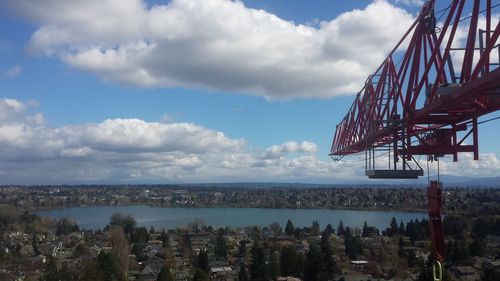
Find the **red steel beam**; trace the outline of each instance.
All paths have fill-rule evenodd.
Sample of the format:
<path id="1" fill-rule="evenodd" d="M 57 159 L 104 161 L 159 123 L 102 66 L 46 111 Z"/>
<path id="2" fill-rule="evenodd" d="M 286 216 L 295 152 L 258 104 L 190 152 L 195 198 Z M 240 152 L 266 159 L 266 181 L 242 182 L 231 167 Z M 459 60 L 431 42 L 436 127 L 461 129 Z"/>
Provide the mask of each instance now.
<path id="1" fill-rule="evenodd" d="M 373 75 L 369 76 L 364 86 L 357 96 L 348 113 L 336 128 L 330 154 L 339 156 L 346 155 L 393 143 L 405 143 L 403 147 L 397 147 L 408 158 L 417 154 L 453 154 L 456 161 L 457 152 L 474 152 L 474 157 L 478 156 L 477 137 L 477 124 L 471 134 L 474 140 L 472 145 L 464 145 L 457 142 L 456 130 L 449 144 L 432 145 L 432 141 L 427 141 L 423 136 L 439 135 L 443 128 L 456 128 L 458 124 L 476 124 L 477 118 L 485 114 L 500 110 L 500 67 L 490 63 L 490 53 L 497 47 L 500 34 L 500 23 L 496 22 L 492 30 L 491 1 L 487 0 L 485 5 L 486 19 L 486 28 L 483 35 L 477 32 L 482 1 L 474 0 L 472 5 L 465 5 L 465 0 L 453 0 L 449 8 L 442 27 L 436 32 L 433 26 L 435 20 L 433 11 L 435 0 L 426 3 L 415 21 Z M 451 54 L 456 50 L 456 46 L 452 46 L 456 32 L 460 27 L 468 30 L 460 74 L 454 72 L 456 61 L 451 60 Z M 478 40 L 485 40 L 484 48 L 477 59 L 474 58 Z M 397 53 L 405 40 L 410 41 L 403 53 Z M 394 64 L 394 58 L 397 54 L 401 59 L 399 65 Z M 458 75 L 461 83 L 449 85 Z M 460 16 L 471 14 L 463 20 Z M 472 11 L 464 11 L 467 6 Z M 412 145 L 417 140 L 420 144 Z"/>

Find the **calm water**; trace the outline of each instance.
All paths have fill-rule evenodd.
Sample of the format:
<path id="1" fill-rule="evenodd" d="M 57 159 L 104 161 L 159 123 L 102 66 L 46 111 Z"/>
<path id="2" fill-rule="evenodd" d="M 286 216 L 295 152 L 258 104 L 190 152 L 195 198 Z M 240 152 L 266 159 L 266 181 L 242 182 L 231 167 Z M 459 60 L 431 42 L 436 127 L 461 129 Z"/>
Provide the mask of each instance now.
<path id="1" fill-rule="evenodd" d="M 330 222 L 335 229 L 341 219 L 345 226 L 356 227 L 362 227 L 364 221 L 382 231 L 387 228 L 392 217 L 396 218 L 398 222 L 402 221 L 406 222 L 417 219 L 428 218 L 426 213 L 373 211 L 335 210 L 319 209 L 271 209 L 249 208 L 164 208 L 144 206 L 101 206 L 99 207 L 79 207 L 39 211 L 35 213 L 41 216 L 55 218 L 68 217 L 73 218 L 82 229 L 94 229 L 103 228 L 109 221 L 110 216 L 115 213 L 130 214 L 135 218 L 139 226 L 148 227 L 153 226 L 157 229 L 171 229 L 182 226 L 186 226 L 196 218 L 202 219 L 206 225 L 217 227 L 230 226 L 237 227 L 258 225 L 259 226 L 267 226 L 274 222 L 279 222 L 284 229 L 287 220 L 291 219 L 295 226 L 310 226 L 313 220 L 318 220 L 322 229 Z"/>

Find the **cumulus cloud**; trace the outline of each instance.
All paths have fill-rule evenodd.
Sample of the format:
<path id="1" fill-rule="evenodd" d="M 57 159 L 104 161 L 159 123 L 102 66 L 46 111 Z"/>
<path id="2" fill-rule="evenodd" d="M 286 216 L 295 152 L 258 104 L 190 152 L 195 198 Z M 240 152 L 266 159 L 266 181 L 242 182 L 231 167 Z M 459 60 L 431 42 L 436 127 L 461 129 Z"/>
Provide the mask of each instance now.
<path id="1" fill-rule="evenodd" d="M 23 184 L 111 182 L 213 182 L 236 181 L 326 182 L 331 183 L 366 180 L 364 176 L 364 161 L 351 158 L 338 162 L 324 161 L 317 156 L 318 148 L 315 143 L 290 141 L 264 148 L 252 148 L 242 139 L 233 139 L 220 132 L 191 123 L 169 123 L 149 122 L 138 119 L 110 119 L 100 122 L 58 127 L 49 126 L 42 114 L 35 112 L 36 101 L 24 102 L 13 99 L 0 99 L 0 180 L 0 184 L 18 183 Z M 453 175 L 464 175 L 464 171 L 471 176 L 497 176 L 500 169 L 500 161 L 496 155 L 491 153 L 483 153 L 480 161 L 473 161 L 470 155 L 461 156 L 460 162 L 456 163 L 442 161 L 441 169 L 443 173 Z"/>
<path id="2" fill-rule="evenodd" d="M 297 152 L 308 153 L 313 154 L 317 152 L 317 147 L 315 143 L 305 141 L 300 143 L 293 141 L 289 141 L 291 142 L 286 142 L 280 145 L 274 145 L 265 150 L 264 158 L 269 159 L 278 158 L 283 156 L 287 153 L 292 153 Z"/>
<path id="3" fill-rule="evenodd" d="M 315 158 L 316 144 L 309 142 L 287 142 L 278 146 L 273 146 L 264 151 L 282 154 L 294 152 L 301 154 L 294 159 L 274 158 L 269 161 L 262 156 L 262 150 L 249 148 L 244 140 L 229 138 L 223 133 L 190 123 L 169 123 L 149 122 L 138 119 L 110 119 L 100 122 L 58 127 L 51 127 L 40 113 L 32 112 L 36 105 L 33 101 L 24 103 L 14 99 L 0 99 L 0 171 L 3 175 L 1 183 L 73 182 L 102 181 L 116 182 L 133 180 L 148 181 L 154 180 L 165 181 L 192 181 L 247 180 L 259 177 L 263 180 L 269 180 L 276 176 L 282 178 L 312 177 L 327 169 L 328 164 Z M 273 167 L 272 171 L 267 168 Z"/>
<path id="4" fill-rule="evenodd" d="M 470 19 L 463 21 L 459 24 L 451 45 L 451 48 L 465 48 L 469 30 L 470 23 Z M 460 50 L 455 50 L 450 52 L 450 54 L 455 72 L 460 73 L 462 65 L 464 58 L 464 51 Z M 477 25 L 479 29 L 486 30 L 486 18 L 482 13 L 479 16 Z M 475 50 L 474 52 L 473 65 L 473 70 L 478 62 L 481 54 L 479 50 Z M 490 55 L 490 62 L 499 62 L 498 54 L 493 49 Z M 492 14 L 491 22 L 493 23 L 500 21 L 500 14 Z M 442 43 L 443 49 L 450 38 L 446 37 L 443 44 Z M 480 40 L 476 40 L 475 44 L 475 48 L 480 48 L 479 41 Z M 443 23 L 438 23 L 442 26 L 443 26 Z M 483 41 L 485 40 L 483 34 Z M 448 35 L 450 32 L 448 30 Z M 497 44 L 499 41 L 497 39 Z M 494 29 L 494 24 L 492 24 L 493 26 Z"/>
<path id="5" fill-rule="evenodd" d="M 148 7 L 142 0 L 79 0 L 75 1 L 45 0 L 8 0 L 3 3 L 5 8 L 39 25 L 39 29 L 31 36 L 29 47 L 33 52 L 55 57 L 76 68 L 93 73 L 108 81 L 121 84 L 150 87 L 185 87 L 251 94 L 273 99 L 285 99 L 301 97 L 317 97 L 322 98 L 355 93 L 368 75 L 372 72 L 413 21 L 411 14 L 383 0 L 375 1 L 362 10 L 355 10 L 343 13 L 333 20 L 318 23 L 315 27 L 286 21 L 271 13 L 246 7 L 241 1 L 217 0 L 174 0 L 167 4 Z"/>

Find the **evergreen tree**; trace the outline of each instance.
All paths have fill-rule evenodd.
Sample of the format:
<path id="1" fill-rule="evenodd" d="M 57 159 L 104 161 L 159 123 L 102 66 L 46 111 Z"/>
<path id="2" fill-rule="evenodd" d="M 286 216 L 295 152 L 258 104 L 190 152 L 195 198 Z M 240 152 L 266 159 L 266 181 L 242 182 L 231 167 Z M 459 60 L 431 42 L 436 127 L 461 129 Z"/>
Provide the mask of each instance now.
<path id="1" fill-rule="evenodd" d="M 316 221 L 313 221 L 310 231 L 310 236 L 311 236 L 315 237 L 320 235 L 320 227 L 319 222 L 315 220 Z"/>
<path id="2" fill-rule="evenodd" d="M 48 259 L 46 267 L 42 276 L 40 279 L 42 281 L 59 281 L 59 277 L 57 265 L 57 261 L 55 257 L 49 256 Z"/>
<path id="3" fill-rule="evenodd" d="M 399 235 L 404 235 L 405 233 L 405 227 L 403 221 L 401 221 L 399 227 L 398 231 Z"/>
<path id="4" fill-rule="evenodd" d="M 299 257 L 299 255 L 297 251 L 294 246 L 288 245 L 283 248 L 281 254 L 280 261 L 281 275 L 284 276 L 291 276 L 300 277 L 297 273 L 296 269 L 298 265 Z"/>
<path id="5" fill-rule="evenodd" d="M 418 264 L 418 259 L 414 251 L 410 251 L 407 256 L 407 260 L 409 268 L 410 267 L 416 267 Z"/>
<path id="6" fill-rule="evenodd" d="M 217 257 L 226 259 L 227 257 L 228 251 L 226 243 L 224 237 L 224 230 L 221 228 L 220 228 L 217 233 L 215 249 L 214 250 L 215 254 Z"/>
<path id="7" fill-rule="evenodd" d="M 239 243 L 238 254 L 239 256 L 243 257 L 245 256 L 247 251 L 246 244 L 247 241 L 245 240 L 241 240 Z"/>
<path id="8" fill-rule="evenodd" d="M 198 255 L 198 265 L 197 263 L 198 268 L 202 270 L 208 274 L 209 272 L 209 261 L 208 256 L 205 250 L 201 249 Z"/>
<path id="9" fill-rule="evenodd" d="M 297 239 L 301 240 L 305 238 L 305 232 L 303 228 L 295 228 L 294 235 Z"/>
<path id="10" fill-rule="evenodd" d="M 238 273 L 238 281 L 247 281 L 249 280 L 248 275 L 248 273 L 245 265 L 243 263 L 240 267 L 240 269 Z"/>
<path id="11" fill-rule="evenodd" d="M 146 259 L 145 255 L 143 251 L 143 247 L 138 244 L 134 244 L 131 249 L 131 254 L 135 255 L 135 257 L 136 261 L 141 262 L 145 261 Z"/>
<path id="12" fill-rule="evenodd" d="M 366 221 L 365 220 L 363 225 L 362 232 L 362 237 L 369 237 L 370 235 L 369 236 L 369 231 L 368 226 Z"/>
<path id="13" fill-rule="evenodd" d="M 500 280 L 500 271 L 497 270 L 493 268 L 486 268 L 484 271 L 483 276 L 481 280 L 484 281 L 496 281 Z"/>
<path id="14" fill-rule="evenodd" d="M 346 228 L 346 234 L 344 235 L 344 239 L 345 253 L 352 259 L 356 259 L 358 255 L 362 253 L 363 249 L 362 244 L 359 238 L 357 237 L 352 236 L 349 228 Z"/>
<path id="15" fill-rule="evenodd" d="M 266 280 L 265 276 L 266 270 L 265 249 L 256 241 L 253 248 L 252 249 L 252 262 L 250 266 L 250 276 L 252 281 L 264 281 Z"/>
<path id="16" fill-rule="evenodd" d="M 288 219 L 285 229 L 285 234 L 289 236 L 290 236 L 294 235 L 295 229 L 293 224 L 290 219 Z"/>
<path id="17" fill-rule="evenodd" d="M 59 219 L 56 224 L 56 234 L 57 236 L 70 234 L 72 232 L 79 231 L 79 228 L 77 224 L 69 218 L 64 217 L 60 219 Z"/>
<path id="18" fill-rule="evenodd" d="M 399 231 L 399 229 L 396 218 L 394 217 L 392 217 L 390 224 L 390 232 L 389 236 L 397 235 Z"/>
<path id="19" fill-rule="evenodd" d="M 268 266 L 267 270 L 267 274 L 268 280 L 276 280 L 277 278 L 280 274 L 280 269 L 279 258 L 277 257 L 275 252 L 271 249 L 270 249 Z"/>
<path id="20" fill-rule="evenodd" d="M 36 234 L 36 232 L 33 232 L 32 239 L 32 245 L 34 253 L 34 256 L 36 256 L 40 255 L 40 251 L 39 251 L 37 239 Z"/>
<path id="21" fill-rule="evenodd" d="M 325 229 L 326 233 L 328 233 L 328 235 L 334 234 L 335 232 L 331 224 L 328 224 Z"/>
<path id="22" fill-rule="evenodd" d="M 169 238 L 164 229 L 161 233 L 159 239 L 160 240 L 162 241 L 162 247 L 165 248 L 168 246 L 168 242 Z"/>
<path id="23" fill-rule="evenodd" d="M 130 242 L 133 243 L 146 243 L 148 242 L 150 238 L 148 230 L 144 227 L 139 227 L 133 229 L 130 235 Z"/>
<path id="24" fill-rule="evenodd" d="M 335 272 L 337 271 L 336 264 L 333 258 L 333 252 L 332 248 L 330 244 L 330 235 L 329 230 L 325 229 L 322 234 L 321 243 L 321 273 L 318 279 L 325 280 L 332 280 Z"/>
<path id="25" fill-rule="evenodd" d="M 193 281 L 210 281 L 210 276 L 204 271 L 200 269 L 198 269 L 195 273 L 193 277 Z"/>
<path id="26" fill-rule="evenodd" d="M 157 276 L 157 281 L 174 281 L 174 279 L 169 269 L 166 265 L 163 265 L 158 275 Z"/>
<path id="27" fill-rule="evenodd" d="M 304 255 L 298 253 L 297 264 L 295 268 L 295 273 L 292 275 L 299 278 L 303 278 L 305 263 L 305 259 Z"/>
<path id="28" fill-rule="evenodd" d="M 340 220 L 337 230 L 337 235 L 340 236 L 344 235 L 345 231 L 344 226 L 342 220 Z"/>
<path id="29" fill-rule="evenodd" d="M 469 251 L 472 257 L 473 256 L 477 256 L 484 257 L 486 254 L 486 250 L 487 250 L 486 246 L 486 242 L 483 237 L 476 235 L 475 237 L 474 235 L 473 242 L 470 244 Z"/>
<path id="30" fill-rule="evenodd" d="M 126 280 L 125 275 L 120 268 L 120 265 L 117 259 L 110 253 L 106 253 L 103 251 L 101 251 L 97 258 L 98 262 L 99 271 L 101 272 L 104 277 L 103 281 L 121 281 Z"/>
<path id="31" fill-rule="evenodd" d="M 319 273 L 321 269 L 321 254 L 320 250 L 318 246 L 315 242 L 310 243 L 310 248 L 306 255 L 305 261 L 304 264 L 304 276 L 303 280 L 306 281 L 317 281 L 317 278 Z"/>

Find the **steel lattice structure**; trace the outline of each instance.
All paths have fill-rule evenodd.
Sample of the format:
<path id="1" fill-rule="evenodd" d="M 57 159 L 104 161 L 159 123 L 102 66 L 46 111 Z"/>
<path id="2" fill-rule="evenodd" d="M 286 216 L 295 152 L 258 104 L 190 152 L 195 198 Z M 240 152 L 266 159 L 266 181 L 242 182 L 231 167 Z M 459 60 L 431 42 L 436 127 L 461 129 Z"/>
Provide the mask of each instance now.
<path id="1" fill-rule="evenodd" d="M 363 88 L 357 95 L 347 114 L 336 127 L 330 154 L 335 161 L 346 155 L 383 148 L 390 154 L 390 171 L 397 170 L 397 163 L 404 171 L 407 166 L 406 161 L 413 159 L 413 155 L 429 155 L 436 156 L 453 155 L 453 160 L 457 161 L 457 154 L 463 152 L 472 152 L 476 161 L 479 157 L 478 148 L 478 117 L 500 109 L 500 48 L 499 44 L 500 26 L 498 19 L 492 13 L 492 8 L 499 5 L 492 5 L 491 0 L 481 1 L 453 0 L 447 8 L 435 13 L 434 8 L 435 1 L 431 0 L 425 4 L 415 21 L 373 75 L 369 76 Z M 392 175 L 392 177 L 406 177 L 399 175 Z M 455 46 L 462 41 L 461 47 Z M 462 34 L 459 41 L 457 34 Z M 438 13 L 440 18 L 436 20 Z"/>

